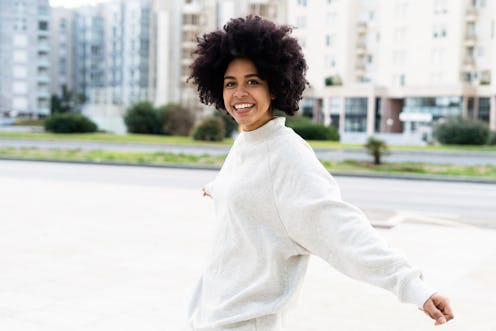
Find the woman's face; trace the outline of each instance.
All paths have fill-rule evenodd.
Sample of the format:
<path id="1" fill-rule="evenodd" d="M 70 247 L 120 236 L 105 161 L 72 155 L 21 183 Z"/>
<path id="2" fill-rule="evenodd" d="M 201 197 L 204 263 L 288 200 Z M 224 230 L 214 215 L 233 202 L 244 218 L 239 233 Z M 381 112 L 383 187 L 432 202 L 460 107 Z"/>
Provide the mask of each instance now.
<path id="1" fill-rule="evenodd" d="M 267 82 L 261 79 L 255 65 L 251 60 L 244 58 L 238 58 L 231 61 L 228 66 L 224 75 L 223 96 L 224 104 L 226 109 L 241 127 L 245 131 L 251 131 L 260 127 L 273 118 L 273 116 L 270 110 L 271 106 L 271 97 Z"/>

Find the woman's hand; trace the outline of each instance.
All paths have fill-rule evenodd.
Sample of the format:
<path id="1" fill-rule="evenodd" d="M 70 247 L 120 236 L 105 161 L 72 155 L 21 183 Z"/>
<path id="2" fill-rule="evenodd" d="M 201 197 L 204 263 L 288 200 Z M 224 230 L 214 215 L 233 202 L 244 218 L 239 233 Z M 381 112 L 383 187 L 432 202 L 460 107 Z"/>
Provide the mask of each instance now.
<path id="1" fill-rule="evenodd" d="M 207 193 L 208 192 L 204 189 L 206 188 L 202 188 L 203 196 L 202 194 L 203 197 L 207 196 L 211 198 L 211 195 Z"/>
<path id="2" fill-rule="evenodd" d="M 454 318 L 448 299 L 439 294 L 436 293 L 429 298 L 424 304 L 422 310 L 430 317 L 435 320 L 435 325 L 440 325 L 445 323 Z"/>

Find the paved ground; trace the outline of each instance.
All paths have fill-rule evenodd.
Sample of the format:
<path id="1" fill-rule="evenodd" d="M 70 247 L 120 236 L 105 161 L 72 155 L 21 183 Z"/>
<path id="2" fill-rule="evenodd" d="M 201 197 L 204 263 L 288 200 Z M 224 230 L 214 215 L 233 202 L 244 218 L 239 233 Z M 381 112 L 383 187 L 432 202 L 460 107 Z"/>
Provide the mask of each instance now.
<path id="1" fill-rule="evenodd" d="M 211 201 L 200 196 L 199 189 L 193 189 L 190 182 L 181 189 L 181 178 L 167 186 L 151 185 L 145 180 L 140 184 L 139 178 L 146 172 L 139 168 L 131 174 L 129 181 L 119 183 L 80 176 L 76 166 L 73 177 L 47 178 L 19 174 L 6 176 L 0 172 L 0 330 L 17 331 L 124 330 L 180 330 L 184 323 L 184 312 L 189 292 L 202 269 L 215 225 Z M 479 229 L 451 222 L 422 223 L 422 219 L 394 218 L 393 214 L 372 214 L 374 221 L 387 226 L 377 229 L 393 246 L 405 252 L 412 262 L 424 270 L 426 280 L 451 297 L 457 318 L 445 326 L 435 328 L 423 314 L 411 305 L 398 304 L 393 296 L 381 290 L 346 278 L 317 258 L 312 260 L 301 295 L 299 306 L 288 314 L 287 331 L 347 330 L 414 331 L 423 330 L 496 331 L 496 231 Z M 206 173 L 204 180 L 208 181 L 213 174 Z"/>

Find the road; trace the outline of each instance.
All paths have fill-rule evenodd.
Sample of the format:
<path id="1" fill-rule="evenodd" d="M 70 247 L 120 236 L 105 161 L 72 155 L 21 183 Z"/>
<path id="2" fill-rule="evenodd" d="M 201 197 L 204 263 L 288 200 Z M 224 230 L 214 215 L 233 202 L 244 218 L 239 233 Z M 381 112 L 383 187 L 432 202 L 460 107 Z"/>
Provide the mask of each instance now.
<path id="1" fill-rule="evenodd" d="M 177 169 L 44 163 L 39 162 L 0 161 L 0 330 L 47 331 L 72 331 L 145 330 L 149 331 L 184 330 L 187 301 L 203 267 L 210 248 L 216 223 L 211 200 L 201 197 L 200 187 L 215 177 L 215 172 Z M 404 252 L 412 264 L 420 268 L 429 284 L 449 296 L 454 304 L 456 319 L 444 328 L 453 331 L 480 330 L 496 330 L 494 311 L 496 304 L 496 231 L 455 222 L 463 215 L 463 221 L 472 224 L 485 220 L 487 227 L 493 227 L 495 185 L 404 181 L 338 177 L 344 198 L 362 207 L 379 226 L 378 231 L 392 246 Z M 375 287 L 354 281 L 337 272 L 321 259 L 312 258 L 301 292 L 298 309 L 288 312 L 286 331 L 348 330 L 399 331 L 438 330 L 414 305 L 400 305 L 391 294 Z"/>
<path id="2" fill-rule="evenodd" d="M 373 220 L 386 221 L 392 218 L 429 219 L 434 222 L 443 220 L 457 222 L 496 229 L 496 185 L 488 184 L 460 183 L 387 179 L 342 177 L 338 176 L 337 180 L 341 188 L 344 199 L 363 209 Z M 74 181 L 147 186 L 153 186 L 184 189 L 199 189 L 206 183 L 215 177 L 215 171 L 136 167 L 128 166 L 80 165 L 74 164 L 58 164 L 38 162 L 12 161 L 0 161 L 0 176 L 12 178 L 33 179 L 41 179 L 53 181 Z"/>
<path id="3" fill-rule="evenodd" d="M 121 143 L 83 142 L 8 139 L 2 138 L 0 141 L 0 147 L 30 147 L 64 149 L 99 150 L 126 151 L 147 152 L 167 152 L 179 154 L 180 153 L 198 155 L 204 154 L 217 155 L 227 155 L 230 146 L 200 146 L 178 145 L 143 144 Z M 444 151 L 435 152 L 415 151 L 395 151 L 383 157 L 385 161 L 392 162 L 420 162 L 440 164 L 479 165 L 496 165 L 496 152 Z M 366 154 L 364 150 L 342 149 L 333 149 L 315 148 L 316 156 L 322 160 L 371 160 L 371 157 Z"/>

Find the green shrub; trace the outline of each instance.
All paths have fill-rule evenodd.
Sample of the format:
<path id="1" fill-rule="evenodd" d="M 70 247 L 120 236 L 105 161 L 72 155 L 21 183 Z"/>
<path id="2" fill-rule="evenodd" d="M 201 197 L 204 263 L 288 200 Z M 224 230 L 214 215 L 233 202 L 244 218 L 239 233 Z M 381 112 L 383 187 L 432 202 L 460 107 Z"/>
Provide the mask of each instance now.
<path id="1" fill-rule="evenodd" d="M 211 141 L 222 141 L 225 135 L 225 131 L 224 124 L 221 118 L 213 116 L 204 118 L 196 128 L 193 135 L 194 140 Z"/>
<path id="2" fill-rule="evenodd" d="M 82 133 L 97 132 L 97 125 L 89 119 L 83 115 L 79 113 L 57 113 L 46 117 L 44 124 L 45 130 L 50 132 L 57 133 Z"/>
<path id="3" fill-rule="evenodd" d="M 159 121 L 161 124 L 161 130 L 163 134 L 175 136 L 186 136 L 190 135 L 190 134 L 195 122 L 195 117 L 193 113 L 189 110 L 184 108 L 177 104 L 171 103 L 164 106 L 160 107 L 156 110 Z"/>
<path id="4" fill-rule="evenodd" d="M 489 135 L 489 137 L 487 143 L 489 145 L 496 145 L 496 131 L 491 131 Z"/>
<path id="5" fill-rule="evenodd" d="M 453 117 L 451 118 L 447 118 L 446 121 L 436 126 L 433 133 L 434 137 L 442 144 L 471 145 L 484 145 L 488 140 L 490 132 L 487 124 L 481 121 L 470 119 L 466 119 L 459 117 Z"/>
<path id="6" fill-rule="evenodd" d="M 287 126 L 291 128 L 305 140 L 326 140 L 339 141 L 339 134 L 335 127 L 331 126 L 327 127 L 323 125 L 312 122 L 309 118 L 302 116 L 294 116 L 292 117 L 287 117 L 286 124 L 287 122 Z"/>
<path id="7" fill-rule="evenodd" d="M 214 112 L 214 117 L 218 117 L 222 119 L 223 123 L 224 123 L 225 135 L 226 138 L 231 137 L 234 131 L 238 129 L 238 125 L 232 116 L 227 113 L 227 112 L 223 110 L 219 110 Z"/>
<path id="8" fill-rule="evenodd" d="M 126 112 L 124 119 L 127 129 L 128 133 L 155 134 L 160 134 L 161 130 L 161 126 L 160 122 L 159 117 L 150 102 L 140 102 L 130 107 Z"/>

